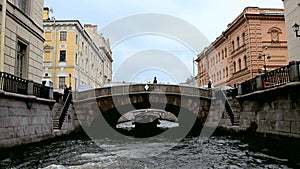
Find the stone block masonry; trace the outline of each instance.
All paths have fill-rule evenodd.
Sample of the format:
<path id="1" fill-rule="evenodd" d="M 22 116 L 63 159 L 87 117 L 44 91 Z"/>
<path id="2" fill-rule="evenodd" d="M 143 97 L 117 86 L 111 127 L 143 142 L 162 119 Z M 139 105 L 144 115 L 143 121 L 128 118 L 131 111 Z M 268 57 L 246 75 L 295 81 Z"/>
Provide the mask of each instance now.
<path id="1" fill-rule="evenodd" d="M 51 100 L 43 99 L 36 98 L 31 100 L 27 98 L 28 96 L 22 96 L 17 94 L 2 92 L 0 99 L 0 148 L 12 147 L 23 144 L 35 142 L 40 141 L 52 137 L 53 129 L 53 117 L 52 112 L 50 108 L 55 102 Z M 29 100 L 32 102 L 28 104 Z"/>
<path id="2" fill-rule="evenodd" d="M 251 124 L 256 124 L 257 126 L 256 132 L 258 133 L 291 137 L 300 138 L 300 82 L 294 82 L 285 85 L 270 89 L 255 92 L 250 94 L 239 96 L 238 97 L 239 102 L 241 106 L 240 122 L 239 126 L 241 130 L 249 130 Z"/>

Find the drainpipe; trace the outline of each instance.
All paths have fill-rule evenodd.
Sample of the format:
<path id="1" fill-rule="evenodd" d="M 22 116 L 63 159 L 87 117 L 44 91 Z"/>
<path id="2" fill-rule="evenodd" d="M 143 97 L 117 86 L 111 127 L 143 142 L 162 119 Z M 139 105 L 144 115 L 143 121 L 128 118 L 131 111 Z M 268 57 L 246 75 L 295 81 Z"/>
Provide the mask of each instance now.
<path id="1" fill-rule="evenodd" d="M 251 43 L 250 30 L 250 24 L 248 19 L 247 18 L 246 14 L 244 12 L 244 18 L 246 22 L 247 26 L 248 35 L 247 36 L 248 43 L 245 45 L 249 46 L 247 48 L 247 53 L 246 51 L 247 55 L 247 58 L 248 56 L 249 60 L 246 60 L 250 62 L 249 64 L 250 70 L 251 80 L 253 77 L 253 72 L 252 59 L 250 47 L 251 47 Z"/>
<path id="2" fill-rule="evenodd" d="M 1 27 L 1 40 L 0 45 L 1 43 L 0 56 L 0 71 L 3 72 L 4 70 L 4 53 L 5 39 L 5 35 L 6 19 L 6 6 L 7 2 L 8 1 L 4 0 L 2 2 L 2 11 L 1 15 L 2 19 L 0 20 L 2 20 Z"/>
<path id="3" fill-rule="evenodd" d="M 56 50 L 57 42 L 56 38 L 57 34 L 56 21 L 54 17 L 51 19 L 53 19 L 54 33 L 54 41 L 53 45 L 54 43 L 53 54 L 54 58 L 52 59 L 54 59 L 53 72 L 53 78 L 54 88 L 56 85 L 56 60 L 57 54 Z M 59 84 L 57 88 L 58 90 L 59 88 Z"/>

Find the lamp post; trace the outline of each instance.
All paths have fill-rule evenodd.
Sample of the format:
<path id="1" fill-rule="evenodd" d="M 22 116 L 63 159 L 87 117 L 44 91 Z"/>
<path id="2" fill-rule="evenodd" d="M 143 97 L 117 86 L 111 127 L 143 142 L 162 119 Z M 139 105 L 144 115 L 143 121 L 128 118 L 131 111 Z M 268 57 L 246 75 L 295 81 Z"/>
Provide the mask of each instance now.
<path id="1" fill-rule="evenodd" d="M 292 28 L 296 35 L 296 37 L 300 37 L 299 33 L 298 35 L 299 27 L 299 26 L 296 22 L 292 27 Z"/>
<path id="2" fill-rule="evenodd" d="M 258 59 L 262 59 L 263 56 L 264 62 L 264 66 L 263 64 L 264 70 L 265 75 L 267 72 L 266 58 L 266 56 L 268 60 L 269 59 L 271 58 L 270 54 L 268 54 L 262 53 L 264 54 L 259 54 L 258 57 Z M 267 48 L 269 47 L 265 46 L 265 50 L 269 49 Z"/>

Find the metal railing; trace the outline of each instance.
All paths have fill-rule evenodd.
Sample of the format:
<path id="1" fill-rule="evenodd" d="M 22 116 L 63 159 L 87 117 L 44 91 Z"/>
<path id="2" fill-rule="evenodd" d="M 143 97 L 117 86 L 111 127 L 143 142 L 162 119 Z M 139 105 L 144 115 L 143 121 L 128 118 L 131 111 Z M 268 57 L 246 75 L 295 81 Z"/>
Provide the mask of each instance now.
<path id="1" fill-rule="evenodd" d="M 33 86 L 33 95 L 41 98 L 46 98 L 46 99 L 50 98 L 49 95 L 49 93 L 50 87 L 42 85 L 43 84 L 34 83 Z"/>
<path id="2" fill-rule="evenodd" d="M 258 75 L 254 78 L 246 81 L 240 84 L 240 90 L 239 95 L 242 95 L 254 92 L 259 90 L 271 88 L 283 85 L 293 81 L 298 81 L 300 80 L 300 76 L 299 67 L 300 61 L 296 62 L 290 62 L 290 64 L 286 66 L 284 66 L 269 72 L 265 74 Z"/>
<path id="3" fill-rule="evenodd" d="M 264 84 L 264 88 L 269 88 L 285 84 L 289 82 L 290 82 L 289 75 L 290 67 L 288 64 L 287 66 L 281 67 L 279 68 L 262 75 L 262 79 Z"/>
<path id="4" fill-rule="evenodd" d="M 50 97 L 50 87 L 45 86 L 41 84 L 30 81 L 13 75 L 5 72 L 0 72 L 0 90 L 7 92 L 15 93 L 25 95 L 33 94 L 35 96 L 40 98 L 44 98 L 49 99 Z M 33 83 L 33 87 L 30 88 L 29 85 L 32 85 Z M 32 90 L 34 91 L 29 91 Z"/>
<path id="5" fill-rule="evenodd" d="M 60 113 L 59 122 L 59 129 L 61 129 L 67 114 L 68 110 L 69 107 L 72 101 L 72 92 L 70 92 L 67 97 L 65 101 L 62 109 Z"/>
<path id="6" fill-rule="evenodd" d="M 257 90 L 256 87 L 256 78 L 254 78 L 249 80 L 248 80 L 242 83 L 241 82 L 242 93 L 240 94 L 247 94 L 253 92 Z"/>
<path id="7" fill-rule="evenodd" d="M 0 72 L 0 89 L 4 91 L 9 92 L 21 94 L 27 95 L 27 90 L 28 84 L 27 80 L 23 79 L 18 77 L 4 72 Z"/>

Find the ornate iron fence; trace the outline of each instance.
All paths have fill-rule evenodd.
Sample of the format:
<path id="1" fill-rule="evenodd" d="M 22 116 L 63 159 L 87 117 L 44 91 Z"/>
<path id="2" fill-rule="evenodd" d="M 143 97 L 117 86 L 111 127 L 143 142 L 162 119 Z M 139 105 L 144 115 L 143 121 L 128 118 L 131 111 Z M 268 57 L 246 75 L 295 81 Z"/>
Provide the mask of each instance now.
<path id="1" fill-rule="evenodd" d="M 299 77 L 300 74 L 299 69 L 300 61 L 291 63 L 288 65 L 274 70 L 262 75 L 244 82 L 240 84 L 241 90 L 242 92 L 238 94 L 246 94 L 251 93 L 258 90 L 276 87 L 277 86 L 283 85 L 292 81 L 295 81 L 295 77 L 296 76 L 297 81 L 300 80 Z M 293 80 L 289 79 L 292 77 Z M 295 75 L 295 71 L 296 71 L 296 75 Z M 295 70 L 290 70 L 293 69 Z M 260 83 L 262 84 L 257 84 Z"/>
<path id="2" fill-rule="evenodd" d="M 285 84 L 289 82 L 290 82 L 289 76 L 290 66 L 291 65 L 286 65 L 288 66 L 281 67 L 279 68 L 262 75 L 262 77 L 264 88 L 269 88 Z"/>
<path id="3" fill-rule="evenodd" d="M 9 74 L 5 72 L 0 72 L 0 90 L 2 90 L 8 92 L 26 95 L 28 95 L 28 89 L 29 83 L 33 83 L 33 91 L 29 93 L 33 93 L 33 95 L 37 97 L 49 99 L 50 87 L 45 86 L 41 84 L 32 82 L 22 78 Z"/>
<path id="4" fill-rule="evenodd" d="M 48 100 L 49 96 L 49 93 L 50 87 L 45 86 L 41 84 L 35 83 L 33 85 L 33 95 L 41 98 L 47 98 Z"/>
<path id="5" fill-rule="evenodd" d="M 241 94 L 247 94 L 253 92 L 257 90 L 256 85 L 256 78 L 252 78 L 254 79 L 251 79 L 242 83 L 241 82 L 242 92 Z"/>
<path id="6" fill-rule="evenodd" d="M 4 72 L 0 72 L 0 89 L 4 91 L 15 93 L 27 95 L 27 90 L 28 84 L 27 80 L 23 79 L 18 77 Z"/>

